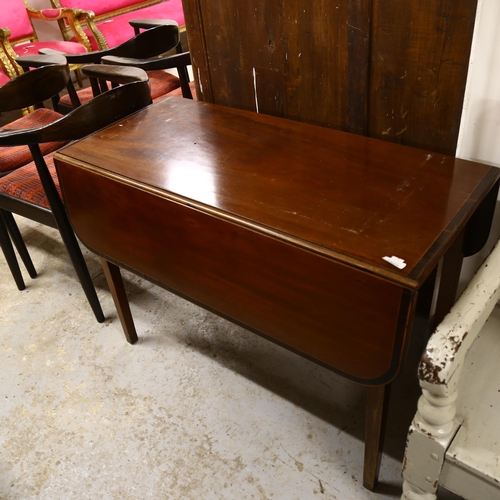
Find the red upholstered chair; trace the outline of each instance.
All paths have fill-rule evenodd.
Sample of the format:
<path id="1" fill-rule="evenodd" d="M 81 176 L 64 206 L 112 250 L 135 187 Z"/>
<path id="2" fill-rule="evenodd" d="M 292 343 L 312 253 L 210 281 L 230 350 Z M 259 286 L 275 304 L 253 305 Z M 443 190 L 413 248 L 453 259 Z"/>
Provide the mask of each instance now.
<path id="1" fill-rule="evenodd" d="M 89 39 L 93 50 L 101 50 L 114 47 L 133 37 L 133 31 L 129 23 L 132 19 L 170 19 L 177 22 L 182 32 L 185 24 L 182 0 L 60 0 L 51 0 L 51 6 L 78 9 L 82 12 L 91 11 L 95 16 L 91 18 L 80 17 L 80 22 L 87 25 L 85 32 Z M 74 33 L 68 29 L 70 25 L 64 20 L 60 20 L 59 25 L 65 40 L 74 40 Z"/>
<path id="2" fill-rule="evenodd" d="M 149 81 L 145 72 L 135 68 L 119 68 L 102 65 L 90 65 L 81 70 L 102 80 L 109 79 L 119 85 L 66 115 L 48 116 L 52 113 L 44 113 L 40 122 L 30 124 L 27 120 L 33 120 L 34 113 L 23 117 L 24 121 L 11 124 L 5 129 L 0 129 L 0 151 L 7 151 L 7 158 L 16 168 L 0 178 L 0 244 L 19 289 L 23 288 L 24 284 L 9 235 L 17 246 L 21 240 L 23 251 L 27 252 L 12 215 L 14 213 L 58 229 L 64 242 L 88 300 L 98 321 L 103 321 L 104 317 L 86 264 L 66 214 L 60 194 L 59 184 L 53 161 L 54 149 L 69 141 L 83 137 L 138 110 L 150 103 Z M 10 111 L 35 105 L 48 99 L 59 92 L 70 81 L 68 65 L 62 56 L 52 56 L 52 65 L 32 70 L 8 82 L 0 88 L 0 111 Z M 26 144 L 31 154 L 31 159 L 26 157 Z M 35 274 L 34 269 L 27 264 L 30 274 Z M 15 149 L 24 146 L 23 150 Z"/>
<path id="3" fill-rule="evenodd" d="M 87 48 L 79 41 L 89 43 L 82 31 L 78 41 L 39 41 L 36 33 L 32 24 L 32 19 L 54 21 L 67 18 L 70 12 L 66 9 L 51 9 L 38 11 L 25 4 L 23 0 L 9 0 L 2 3 L 0 11 L 0 64 L 2 72 L 0 74 L 0 83 L 6 81 L 5 76 L 12 79 L 21 73 L 19 66 L 16 63 L 16 58 L 20 56 L 38 54 L 41 49 L 48 48 L 71 54 L 82 54 L 87 52 Z M 75 12 L 70 13 L 74 16 Z M 76 29 L 74 23 L 72 26 Z"/>

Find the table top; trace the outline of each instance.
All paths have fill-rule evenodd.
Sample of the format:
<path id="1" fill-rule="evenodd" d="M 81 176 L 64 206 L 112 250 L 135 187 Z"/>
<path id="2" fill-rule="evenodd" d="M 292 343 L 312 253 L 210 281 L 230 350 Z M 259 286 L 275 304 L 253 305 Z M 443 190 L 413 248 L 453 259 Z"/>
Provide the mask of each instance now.
<path id="1" fill-rule="evenodd" d="M 55 156 L 84 168 L 97 169 L 99 173 L 211 214 L 384 277 L 411 288 L 420 286 L 484 197 L 499 177 L 499 168 L 325 128 L 240 110 L 173 97 L 146 108 L 125 120 L 64 148 Z M 401 270 L 384 260 L 384 256 L 395 256 L 404 260 L 407 266 Z"/>

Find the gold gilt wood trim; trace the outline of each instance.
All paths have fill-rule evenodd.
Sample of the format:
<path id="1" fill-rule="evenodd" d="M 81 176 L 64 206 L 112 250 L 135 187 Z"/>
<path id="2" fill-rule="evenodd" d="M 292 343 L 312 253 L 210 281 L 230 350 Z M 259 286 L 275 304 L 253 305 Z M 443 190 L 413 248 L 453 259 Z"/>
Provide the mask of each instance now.
<path id="1" fill-rule="evenodd" d="M 11 79 L 16 77 L 23 73 L 22 68 L 15 62 L 17 55 L 14 51 L 10 42 L 9 37 L 11 33 L 9 29 L 5 28 L 0 28 L 0 61 L 3 69 L 6 75 Z"/>
<path id="2" fill-rule="evenodd" d="M 93 35 L 100 51 L 109 48 L 106 40 L 98 28 L 96 24 L 111 18 L 147 7 L 161 3 L 164 0 L 145 0 L 124 8 L 113 10 L 100 15 L 96 15 L 91 11 L 80 10 L 79 23 L 86 25 Z M 64 39 L 69 41 L 74 35 L 69 28 L 68 24 L 63 20 L 58 20 L 59 27 Z M 62 8 L 59 0 L 50 0 L 51 4 L 54 8 Z M 78 9 L 70 9 L 75 11 Z"/>

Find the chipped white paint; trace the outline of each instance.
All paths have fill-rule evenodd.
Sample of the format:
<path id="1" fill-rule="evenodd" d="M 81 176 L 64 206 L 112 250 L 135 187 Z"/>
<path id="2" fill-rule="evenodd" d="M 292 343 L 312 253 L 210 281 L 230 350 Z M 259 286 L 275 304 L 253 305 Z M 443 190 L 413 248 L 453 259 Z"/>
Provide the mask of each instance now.
<path id="1" fill-rule="evenodd" d="M 258 114 L 259 112 L 258 96 L 257 91 L 257 83 L 256 70 L 254 66 L 253 71 L 253 85 L 254 91 L 255 105 L 255 109 Z"/>
<path id="2" fill-rule="evenodd" d="M 497 367 L 500 350 L 500 310 L 494 309 L 500 297 L 500 242 L 473 278 L 460 298 L 430 338 L 420 363 L 418 374 L 422 391 L 417 411 L 409 432 L 403 472 L 404 481 L 403 500 L 435 500 L 438 483 L 446 486 L 470 500 L 486 500 L 500 497 L 500 434 L 498 423 L 500 416 L 497 387 L 500 386 Z M 475 428 L 480 429 L 475 435 L 471 430 Z M 464 369 L 468 377 L 461 376 Z"/>

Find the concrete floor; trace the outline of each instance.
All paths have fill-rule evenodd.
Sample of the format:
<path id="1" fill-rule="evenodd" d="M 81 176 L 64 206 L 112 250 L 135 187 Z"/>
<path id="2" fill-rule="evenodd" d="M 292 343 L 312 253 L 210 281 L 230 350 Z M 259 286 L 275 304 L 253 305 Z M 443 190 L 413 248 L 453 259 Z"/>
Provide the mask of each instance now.
<path id="1" fill-rule="evenodd" d="M 365 390 L 263 339 L 225 321 L 133 275 L 124 274 L 140 339 L 134 347 L 126 343 L 97 257 L 84 251 L 107 319 L 104 324 L 98 324 L 91 313 L 57 232 L 24 219 L 17 219 L 40 276 L 33 281 L 26 275 L 27 290 L 18 292 L 2 256 L 0 260 L 0 401 L 0 498 L 5 499 L 328 499 L 356 500 L 400 498 L 401 490 L 400 470 L 406 436 L 418 394 L 413 355 L 408 371 L 394 384 L 380 485 L 376 494 L 362 488 L 362 469 Z M 453 498 L 445 493 L 440 498 Z"/>

